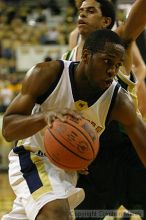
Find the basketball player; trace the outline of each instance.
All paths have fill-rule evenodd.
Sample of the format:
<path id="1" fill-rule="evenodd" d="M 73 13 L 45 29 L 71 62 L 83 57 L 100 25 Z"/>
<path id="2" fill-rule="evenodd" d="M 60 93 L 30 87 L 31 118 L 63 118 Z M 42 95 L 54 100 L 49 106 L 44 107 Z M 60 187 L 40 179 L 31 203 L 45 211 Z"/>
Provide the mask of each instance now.
<path id="1" fill-rule="evenodd" d="M 92 164 L 89 168 L 89 175 L 85 176 L 81 175 L 78 181 L 78 186 L 83 187 L 86 195 L 85 200 L 76 208 L 79 209 L 93 210 L 106 209 L 113 209 L 117 208 L 122 204 L 131 209 L 136 210 L 138 208 L 146 211 L 146 171 L 144 167 L 142 167 L 133 148 L 131 143 L 125 133 L 121 132 L 120 133 L 121 127 L 118 123 L 112 122 L 101 136 L 100 143 L 101 146 L 99 154 L 100 155 Z M 70 52 L 66 54 L 68 60 L 72 60 L 75 61 L 80 60 L 83 43 L 89 33 L 98 28 L 112 28 L 115 18 L 114 9 L 108 1 L 96 0 L 97 1 L 84 0 L 79 11 L 78 32 L 79 30 L 81 38 L 78 45 Z M 129 90 L 130 93 L 136 102 L 135 91 L 136 83 L 132 73 L 130 79 L 124 76 L 120 70 L 118 76 L 119 81 L 124 88 Z M 122 32 L 117 31 L 120 36 L 124 36 L 124 40 L 128 39 L 130 30 L 136 25 L 135 19 L 140 22 L 138 14 L 135 18 L 131 19 L 131 26 L 128 19 L 127 21 L 129 24 L 129 30 L 127 31 L 124 26 Z M 145 66 L 143 62 L 141 63 L 140 55 L 133 58 L 138 59 L 140 74 L 141 79 L 139 85 L 144 87 L 145 70 Z M 127 71 L 125 72 L 129 73 L 131 69 L 131 52 L 129 49 L 125 65 Z M 143 104 L 141 109 L 145 110 L 144 107 L 145 101 L 141 97 Z M 143 22 L 146 18 L 143 17 Z M 133 47 L 134 48 L 136 51 L 136 47 Z M 133 54 L 137 53 L 137 51 Z"/>
<path id="2" fill-rule="evenodd" d="M 146 66 L 135 43 L 133 41 L 133 45 L 131 51 L 133 58 L 133 63 L 134 71 L 136 75 L 137 79 L 137 85 L 134 85 L 138 88 L 134 88 L 137 90 L 138 102 L 138 106 L 141 113 L 145 121 L 146 119 L 146 88 L 145 84 L 146 70 Z M 83 47 L 83 43 L 87 35 L 81 31 L 79 25 L 70 33 L 69 40 L 69 50 L 64 57 L 64 59 L 73 60 L 80 60 L 82 47 Z M 97 1 L 99 0 L 95 1 L 100 4 L 100 7 L 103 19 L 110 19 L 109 23 L 100 25 L 98 17 L 95 18 L 97 18 L 96 22 L 96 26 L 95 27 L 95 22 L 94 20 L 90 20 L 89 24 L 87 21 L 86 25 L 90 24 L 90 28 L 88 29 L 88 33 L 90 33 L 100 27 L 101 28 L 112 28 L 115 22 L 115 9 L 112 4 L 108 1 Z M 76 1 L 76 5 L 79 10 L 81 9 L 79 9 L 84 1 L 84 0 L 80 1 Z M 122 72 L 126 75 L 130 74 L 129 73 L 129 69 L 128 67 L 128 71 L 122 70 Z M 127 82 L 127 80 L 125 76 L 123 80 Z M 119 71 L 119 76 L 121 79 L 121 75 Z M 93 18 L 89 17 L 89 15 L 88 20 Z M 80 16 L 80 20 L 82 19 Z M 119 30 L 118 33 L 120 33 Z"/>
<path id="3" fill-rule="evenodd" d="M 16 195 L 12 212 L 4 216 L 2 220 L 14 219 L 47 220 L 45 219 L 62 220 L 67 220 L 71 219 L 70 210 L 80 203 L 78 196 L 79 189 L 75 187 L 77 178 L 75 172 L 67 172 L 55 166 L 47 160 L 43 152 L 43 134 L 46 126 L 50 126 L 55 118 L 60 118 L 60 120 L 65 120 L 64 115 L 70 114 L 74 117 L 81 117 L 78 111 L 86 118 L 92 122 L 94 122 L 95 128 L 99 135 L 104 131 L 106 125 L 112 120 L 118 120 L 124 127 L 132 142 L 137 154 L 145 167 L 146 165 L 146 147 L 145 143 L 146 127 L 141 118 L 136 112 L 132 100 L 127 93 L 114 79 L 118 71 L 124 60 L 125 50 L 125 45 L 119 36 L 114 32 L 105 29 L 93 32 L 89 38 L 85 41 L 85 45 L 82 54 L 82 59 L 80 63 L 60 60 L 40 63 L 30 69 L 24 78 L 21 91 L 9 106 L 4 116 L 3 123 L 3 134 L 7 141 L 17 141 L 17 144 L 9 155 L 10 164 L 9 171 L 10 183 Z M 69 199 L 70 195 L 75 195 L 71 203 Z"/>

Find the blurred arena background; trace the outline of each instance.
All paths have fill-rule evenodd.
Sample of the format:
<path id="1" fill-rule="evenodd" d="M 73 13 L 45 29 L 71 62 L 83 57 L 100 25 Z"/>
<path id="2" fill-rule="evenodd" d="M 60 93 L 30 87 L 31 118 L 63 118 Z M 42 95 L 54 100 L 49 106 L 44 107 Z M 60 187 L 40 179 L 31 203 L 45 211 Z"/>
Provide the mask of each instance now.
<path id="1" fill-rule="evenodd" d="M 8 154 L 14 143 L 8 143 L 3 139 L 1 131 L 2 121 L 3 114 L 11 101 L 17 94 L 21 87 L 21 82 L 22 78 L 28 69 L 37 63 L 49 59 L 60 59 L 62 55 L 68 48 L 68 39 L 69 33 L 76 27 L 77 11 L 74 0 L 8 0 L 0 0 L 0 181 L 1 185 L 0 190 L 0 218 L 4 212 L 5 213 L 11 209 L 12 201 L 14 197 L 13 193 L 10 188 L 8 182 L 7 169 L 8 171 Z M 134 0 L 112 0 L 117 10 L 117 20 L 123 21 L 126 17 Z M 144 31 L 138 39 L 137 41 L 142 57 L 146 63 L 146 31 Z"/>

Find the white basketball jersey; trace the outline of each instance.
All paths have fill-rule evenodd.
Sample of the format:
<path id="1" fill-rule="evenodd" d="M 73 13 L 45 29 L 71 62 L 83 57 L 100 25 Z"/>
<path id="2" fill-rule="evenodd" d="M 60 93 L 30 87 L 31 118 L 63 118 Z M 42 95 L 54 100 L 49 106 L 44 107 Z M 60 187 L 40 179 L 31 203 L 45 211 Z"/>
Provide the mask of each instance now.
<path id="1" fill-rule="evenodd" d="M 113 81 L 113 82 L 109 88 L 90 106 L 88 106 L 88 103 L 82 100 L 75 100 L 73 94 L 73 89 L 70 77 L 71 65 L 74 65 L 75 63 L 71 61 L 60 61 L 64 66 L 62 73 L 55 87 L 48 96 L 43 103 L 39 105 L 37 103 L 35 106 L 32 112 L 33 115 L 37 112 L 45 112 L 54 111 L 65 108 L 69 108 L 75 110 L 81 111 L 86 119 L 89 120 L 94 127 L 98 133 L 99 137 L 103 131 L 104 131 L 106 123 L 108 122 L 108 119 L 117 94 L 119 89 L 119 84 L 115 81 Z M 43 150 L 43 139 L 44 129 L 42 130 L 31 137 L 26 139 L 21 142 L 21 144 L 25 145 L 26 149 L 31 148 L 30 150 L 34 151 L 40 149 L 40 146 Z"/>

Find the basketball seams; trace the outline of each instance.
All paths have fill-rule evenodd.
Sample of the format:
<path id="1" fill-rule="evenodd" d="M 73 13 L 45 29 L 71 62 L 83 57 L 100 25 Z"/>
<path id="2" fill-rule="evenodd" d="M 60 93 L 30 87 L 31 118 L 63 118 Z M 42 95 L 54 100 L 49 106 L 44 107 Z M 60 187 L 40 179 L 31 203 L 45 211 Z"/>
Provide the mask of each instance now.
<path id="1" fill-rule="evenodd" d="M 55 120 L 53 126 L 50 128 L 48 127 L 45 132 L 44 137 L 44 146 L 46 150 L 46 155 L 51 162 L 55 165 L 63 169 L 72 170 L 81 170 L 88 167 L 95 158 L 98 152 L 99 148 L 98 136 L 96 134 L 89 122 L 83 118 L 76 121 L 69 117 L 66 121 L 62 121 L 58 119 Z"/>
<path id="2" fill-rule="evenodd" d="M 95 156 L 94 153 L 95 155 L 94 148 L 92 146 L 91 142 L 87 136 L 77 127 L 75 126 L 71 123 L 69 122 L 71 121 L 66 121 L 68 122 L 63 122 L 70 125 L 79 131 L 87 140 L 91 148 L 93 155 L 94 156 Z M 90 138 L 89 134 L 88 135 Z M 80 126 L 80 128 L 81 128 L 81 127 Z M 83 129 L 83 128 L 82 127 L 82 129 Z"/>
<path id="3" fill-rule="evenodd" d="M 90 161 L 90 159 L 87 159 L 79 155 L 71 150 L 66 146 L 57 138 L 55 136 L 51 130 L 49 128 L 48 130 L 55 140 L 58 140 L 56 141 L 62 145 L 60 146 L 62 146 L 67 150 L 71 152 L 73 154 L 81 159 L 88 161 Z"/>
<path id="4" fill-rule="evenodd" d="M 47 152 L 48 157 L 49 155 L 50 162 L 51 160 L 53 164 L 54 162 L 54 165 L 58 166 L 59 164 L 59 167 L 63 169 L 75 170 L 79 170 L 82 168 L 80 167 L 73 167 L 73 168 L 65 165 L 61 163 L 57 160 L 55 160 L 52 156 L 52 155 Z M 84 170 L 84 165 L 83 168 Z"/>

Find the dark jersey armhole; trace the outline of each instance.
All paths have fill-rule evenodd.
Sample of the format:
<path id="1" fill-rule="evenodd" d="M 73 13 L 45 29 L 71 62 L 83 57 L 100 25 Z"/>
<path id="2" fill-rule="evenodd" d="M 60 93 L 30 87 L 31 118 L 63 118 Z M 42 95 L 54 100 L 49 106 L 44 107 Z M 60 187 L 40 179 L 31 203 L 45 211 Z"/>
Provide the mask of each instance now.
<path id="1" fill-rule="evenodd" d="M 64 67 L 64 62 L 61 60 L 57 60 L 59 61 L 61 65 L 61 69 L 60 73 L 59 73 L 57 78 L 56 79 L 44 94 L 38 97 L 36 101 L 37 104 L 42 104 L 48 97 L 53 91 L 58 83 L 61 77 Z"/>

